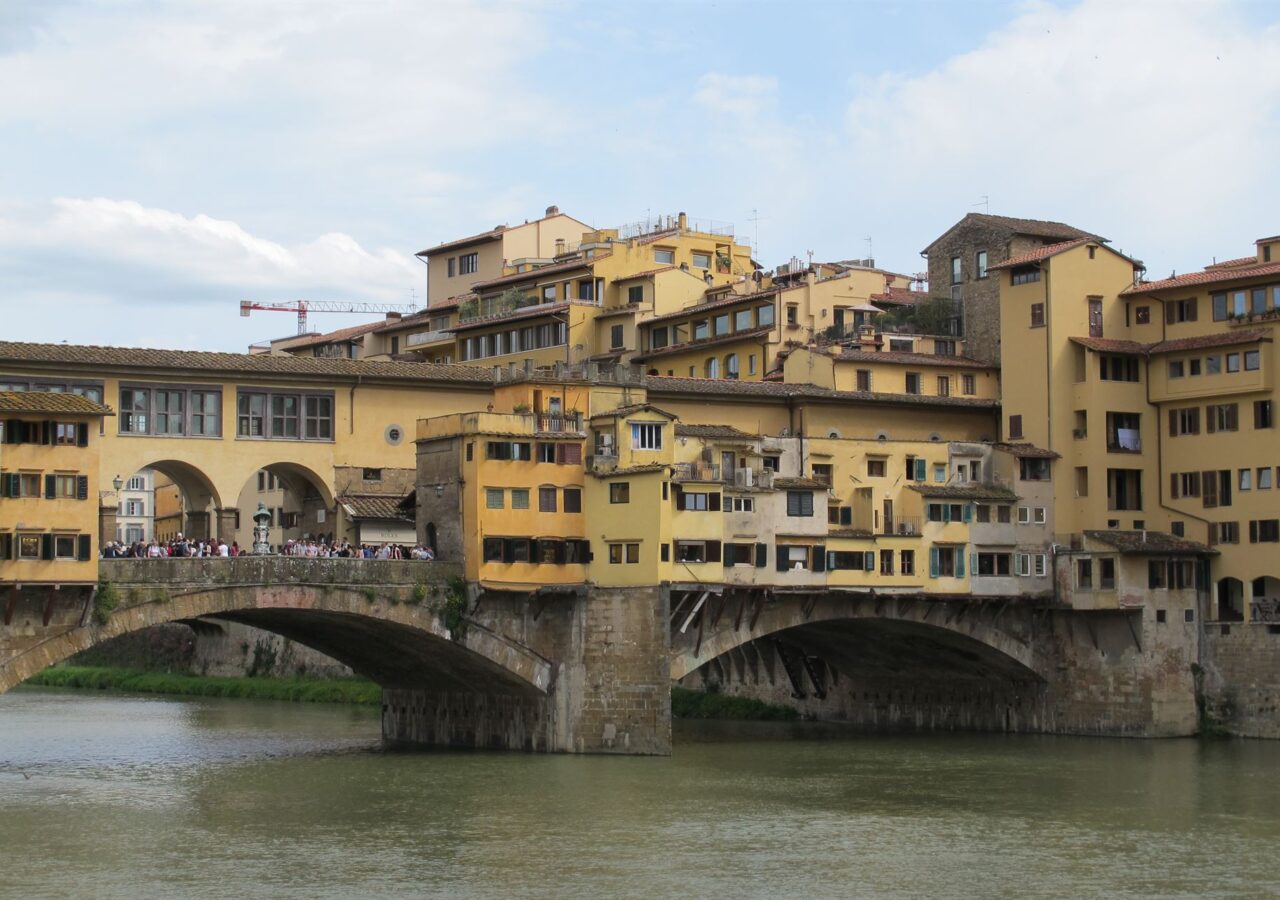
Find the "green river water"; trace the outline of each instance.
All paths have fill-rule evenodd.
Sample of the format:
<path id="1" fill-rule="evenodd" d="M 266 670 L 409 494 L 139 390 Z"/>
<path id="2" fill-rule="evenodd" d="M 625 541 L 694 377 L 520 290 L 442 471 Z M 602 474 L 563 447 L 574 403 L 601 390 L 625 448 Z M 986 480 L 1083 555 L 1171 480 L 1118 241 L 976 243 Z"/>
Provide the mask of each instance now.
<path id="1" fill-rule="evenodd" d="M 677 723 L 675 753 L 663 759 L 385 751 L 379 746 L 377 713 L 367 708 L 262 702 L 125 697 L 27 688 L 0 697 L 0 897 L 41 897 L 756 897 L 797 898 L 839 896 L 955 897 L 1280 896 L 1280 743 L 1237 741 L 1151 741 L 1005 736 L 869 737 L 815 724 Z"/>

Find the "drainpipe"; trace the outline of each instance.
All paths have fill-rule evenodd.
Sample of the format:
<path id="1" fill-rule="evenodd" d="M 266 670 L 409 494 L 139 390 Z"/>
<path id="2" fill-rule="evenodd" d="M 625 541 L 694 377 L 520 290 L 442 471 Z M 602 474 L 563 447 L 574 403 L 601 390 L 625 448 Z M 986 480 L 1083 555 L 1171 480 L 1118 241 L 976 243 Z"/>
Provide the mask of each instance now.
<path id="1" fill-rule="evenodd" d="M 1053 423 L 1053 386 L 1051 377 L 1052 369 L 1052 320 L 1050 301 L 1050 271 L 1048 266 L 1041 264 L 1040 268 L 1044 276 L 1045 354 L 1046 398 L 1047 450 L 1054 450 Z"/>
<path id="2" fill-rule="evenodd" d="M 362 375 L 355 375 L 356 381 L 350 386 L 349 397 L 349 433 L 354 435 L 355 403 L 354 399 L 356 388 L 362 383 Z"/>

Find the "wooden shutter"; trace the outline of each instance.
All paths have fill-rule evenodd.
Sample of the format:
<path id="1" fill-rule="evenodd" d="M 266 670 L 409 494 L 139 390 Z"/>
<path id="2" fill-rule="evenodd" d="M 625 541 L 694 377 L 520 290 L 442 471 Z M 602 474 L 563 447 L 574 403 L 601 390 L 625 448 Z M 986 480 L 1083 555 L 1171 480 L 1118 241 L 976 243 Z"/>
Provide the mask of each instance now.
<path id="1" fill-rule="evenodd" d="M 839 524 L 848 526 L 852 525 L 852 507 L 839 507 Z"/>
<path id="2" fill-rule="evenodd" d="M 1259 532 L 1257 520 L 1249 520 L 1249 543 L 1257 543 Z M 1211 526 L 1211 544 L 1216 542 L 1212 539 L 1214 536 L 1214 530 L 1215 526 Z"/>
<path id="3" fill-rule="evenodd" d="M 1196 497 L 1200 496 L 1200 489 L 1201 477 L 1199 472 L 1189 473 L 1189 485 L 1188 496 Z"/>
<path id="4" fill-rule="evenodd" d="M 707 507 L 709 511 L 721 511 L 721 496 L 719 492 L 713 492 L 707 494 Z"/>
<path id="5" fill-rule="evenodd" d="M 1218 506 L 1218 483 L 1217 472 L 1212 470 L 1205 470 L 1202 475 L 1202 482 L 1203 504 L 1204 508 L 1214 508 Z"/>
<path id="6" fill-rule="evenodd" d="M 88 447 L 89 426 L 85 423 L 80 423 L 76 425 L 77 431 L 77 447 Z"/>
<path id="7" fill-rule="evenodd" d="M 1166 324 L 1175 324 L 1175 316 L 1176 302 L 1171 301 L 1164 304 L 1165 312 L 1165 318 Z"/>
<path id="8" fill-rule="evenodd" d="M 1238 430 L 1238 404 L 1232 403 L 1227 406 L 1227 430 L 1234 431 Z"/>
<path id="9" fill-rule="evenodd" d="M 662 543 L 660 547 L 660 558 L 662 562 L 670 562 L 670 543 Z"/>
<path id="10" fill-rule="evenodd" d="M 762 568 L 767 566 L 767 553 L 768 545 L 764 543 L 757 543 L 755 546 L 755 567 Z"/>
<path id="11" fill-rule="evenodd" d="M 1184 301 L 1186 310 L 1186 321 L 1191 322 L 1197 321 L 1198 315 L 1198 298 L 1193 298 Z"/>
<path id="12" fill-rule="evenodd" d="M 811 550 L 811 569 L 815 572 L 822 572 L 826 570 L 826 551 L 824 545 L 814 545 Z"/>
<path id="13" fill-rule="evenodd" d="M 56 475 L 45 475 L 44 492 L 45 499 L 56 499 L 57 495 L 57 479 Z"/>
<path id="14" fill-rule="evenodd" d="M 1219 543 L 1219 527 L 1218 523 L 1209 523 L 1208 530 L 1208 543 L 1211 547 Z"/>
<path id="15" fill-rule="evenodd" d="M 875 555 L 874 551 L 864 551 L 864 571 L 875 571 Z"/>
<path id="16" fill-rule="evenodd" d="M 720 541 L 707 541 L 705 545 L 706 547 L 706 561 L 710 563 L 721 562 L 722 558 L 722 546 Z"/>
<path id="17" fill-rule="evenodd" d="M 560 464 L 569 464 L 576 465 L 581 463 L 581 445 L 574 443 L 562 443 L 557 445 L 557 462 Z"/>
<path id="18" fill-rule="evenodd" d="M 83 534 L 77 536 L 77 561 L 89 561 L 91 557 L 91 535 Z"/>
<path id="19" fill-rule="evenodd" d="M 1213 433 L 1217 431 L 1216 411 L 1216 406 L 1205 406 L 1206 424 L 1206 429 L 1207 433 Z"/>
<path id="20" fill-rule="evenodd" d="M 1168 412 L 1168 421 L 1169 433 L 1170 437 L 1178 435 L 1178 411 L 1171 408 Z"/>
<path id="21" fill-rule="evenodd" d="M 88 477 L 82 475 L 76 477 L 76 495 L 78 500 L 88 500 Z"/>
<path id="22" fill-rule="evenodd" d="M 1180 495 L 1179 490 L 1180 476 L 1176 473 L 1170 473 L 1170 495 L 1171 499 L 1178 499 Z"/>
<path id="23" fill-rule="evenodd" d="M 788 568 L 788 551 L 786 545 L 777 544 L 776 547 L 776 570 L 780 572 L 785 572 Z"/>
<path id="24" fill-rule="evenodd" d="M 679 485 L 674 486 L 676 510 L 685 510 L 684 499 L 684 493 L 683 488 Z"/>
<path id="25" fill-rule="evenodd" d="M 52 560 L 54 555 L 54 536 L 51 534 L 41 534 L 41 560 Z"/>

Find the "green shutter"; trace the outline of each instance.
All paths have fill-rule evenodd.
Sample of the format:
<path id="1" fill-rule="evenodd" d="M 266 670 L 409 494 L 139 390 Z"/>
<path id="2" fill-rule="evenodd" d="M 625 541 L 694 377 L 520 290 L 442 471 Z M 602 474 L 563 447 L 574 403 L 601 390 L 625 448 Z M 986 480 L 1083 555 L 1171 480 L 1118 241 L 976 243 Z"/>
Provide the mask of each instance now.
<path id="1" fill-rule="evenodd" d="M 953 551 L 955 554 L 955 577 L 962 578 L 965 576 L 964 565 L 964 560 L 965 556 L 963 548 L 957 548 Z"/>
<path id="2" fill-rule="evenodd" d="M 930 577 L 935 578 L 939 577 L 940 567 L 940 548 L 936 547 L 930 547 Z"/>
<path id="3" fill-rule="evenodd" d="M 77 536 L 77 559 L 80 561 L 89 561 L 91 557 L 91 536 L 84 534 Z"/>
<path id="4" fill-rule="evenodd" d="M 54 555 L 54 535 L 45 533 L 41 535 L 41 560 L 52 560 Z"/>
<path id="5" fill-rule="evenodd" d="M 864 571 L 874 571 L 875 567 L 875 555 L 874 551 L 865 551 L 864 556 Z"/>
<path id="6" fill-rule="evenodd" d="M 84 423 L 79 423 L 77 426 L 77 447 L 88 447 L 89 430 L 88 424 Z"/>
<path id="7" fill-rule="evenodd" d="M 915 459 L 915 480 L 922 482 L 926 480 L 926 460 L 922 458 Z"/>
<path id="8" fill-rule="evenodd" d="M 82 475 L 77 477 L 76 486 L 77 500 L 88 500 L 88 477 Z"/>
<path id="9" fill-rule="evenodd" d="M 758 542 L 755 546 L 755 567 L 762 568 L 767 566 L 767 544 Z"/>
<path id="10" fill-rule="evenodd" d="M 780 572 L 787 572 L 788 564 L 788 557 L 786 545 L 776 545 L 776 570 Z"/>
<path id="11" fill-rule="evenodd" d="M 45 488 L 44 493 L 45 499 L 56 499 L 57 495 L 57 479 L 55 475 L 45 475 Z"/>
<path id="12" fill-rule="evenodd" d="M 973 518 L 973 506 L 970 502 L 964 505 L 962 514 L 964 523 L 971 523 Z"/>
<path id="13" fill-rule="evenodd" d="M 824 545 L 814 545 L 811 551 L 811 567 L 813 572 L 821 572 L 826 570 L 826 551 Z"/>

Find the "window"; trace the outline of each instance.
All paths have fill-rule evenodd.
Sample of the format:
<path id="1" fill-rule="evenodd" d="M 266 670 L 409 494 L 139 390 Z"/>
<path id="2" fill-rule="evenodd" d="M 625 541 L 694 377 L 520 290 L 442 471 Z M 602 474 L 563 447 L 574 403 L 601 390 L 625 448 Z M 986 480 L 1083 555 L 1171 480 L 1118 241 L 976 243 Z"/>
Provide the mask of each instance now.
<path id="1" fill-rule="evenodd" d="M 988 251 L 984 250 L 979 250 L 976 255 L 976 262 L 977 278 L 984 279 L 987 277 L 988 257 Z"/>
<path id="2" fill-rule="evenodd" d="M 858 369 L 855 374 L 856 378 L 856 391 L 869 392 L 872 390 L 872 374 L 870 370 L 864 369 Z"/>
<path id="3" fill-rule="evenodd" d="M 628 288 L 628 303 L 632 305 L 643 303 L 644 298 L 644 285 L 633 285 Z"/>
<path id="4" fill-rule="evenodd" d="M 220 392 L 192 391 L 190 395 L 191 408 L 190 421 L 190 434 L 194 436 L 219 436 L 221 432 L 220 424 L 221 414 L 221 396 Z"/>
<path id="5" fill-rule="evenodd" d="M 708 542 L 696 541 L 677 541 L 675 543 L 676 561 L 684 563 L 701 563 L 709 561 L 708 552 Z"/>
<path id="6" fill-rule="evenodd" d="M 723 548 L 723 561 L 725 566 L 755 566 L 758 561 L 758 553 L 755 545 L 743 543 L 724 543 Z M 758 545 L 762 548 L 766 545 Z"/>
<path id="7" fill-rule="evenodd" d="M 967 506 L 956 503 L 951 504 L 943 503 L 928 503 L 926 510 L 926 520 L 935 523 L 944 523 L 968 521 Z"/>
<path id="8" fill-rule="evenodd" d="M 1076 581 L 1077 589 L 1084 590 L 1092 590 L 1093 584 L 1093 559 L 1085 558 L 1077 560 L 1076 573 Z"/>
<path id="9" fill-rule="evenodd" d="M 658 423 L 631 423 L 633 450 L 662 450 L 662 425 Z"/>
<path id="10" fill-rule="evenodd" d="M 813 493 L 809 491 L 787 491 L 787 516 L 792 517 L 812 517 L 814 513 Z"/>
<path id="11" fill-rule="evenodd" d="M 719 377 L 719 360 L 715 357 L 709 357 L 704 364 L 704 377 L 711 379 L 715 379 Z"/>
<path id="12" fill-rule="evenodd" d="M 961 376 L 962 380 L 962 393 L 970 397 L 976 393 L 976 379 L 974 375 L 970 374 L 965 374 Z"/>
<path id="13" fill-rule="evenodd" d="M 1233 432 L 1238 430 L 1238 409 L 1237 404 L 1219 404 L 1206 407 L 1207 431 L 1211 433 L 1220 432 Z"/>
<path id="14" fill-rule="evenodd" d="M 656 263 L 664 265 L 673 265 L 675 262 L 675 251 L 672 249 L 656 248 L 654 252 L 654 258 Z"/>
<path id="15" fill-rule="evenodd" d="M 894 554 L 893 550 L 887 549 L 879 550 L 879 574 L 883 576 L 892 576 L 894 573 Z"/>
<path id="16" fill-rule="evenodd" d="M 589 279 L 584 279 L 577 282 L 577 299 L 585 301 L 594 301 L 594 282 Z"/>
<path id="17" fill-rule="evenodd" d="M 620 325 L 612 325 L 610 332 L 610 349 L 621 349 L 624 345 L 624 326 Z"/>
<path id="18" fill-rule="evenodd" d="M 146 481 L 144 476 L 131 476 L 126 483 L 126 490 L 133 491 L 141 491 L 146 490 Z M 259 473 L 259 481 L 261 486 L 262 473 Z M 259 490 L 263 489 L 260 486 Z"/>
<path id="19" fill-rule="evenodd" d="M 1254 520 L 1249 522 L 1249 543 L 1257 543 L 1280 542 L 1280 519 L 1268 519 L 1264 520 Z"/>
<path id="20" fill-rule="evenodd" d="M 964 547 L 934 546 L 930 551 L 930 577 L 964 577 Z"/>
<path id="21" fill-rule="evenodd" d="M 1188 361 L 1188 371 L 1190 376 L 1197 376 L 1201 374 L 1201 361 L 1199 358 L 1195 358 Z"/>
<path id="22" fill-rule="evenodd" d="M 1045 324 L 1045 314 L 1044 303 L 1038 302 L 1030 305 L 1030 328 L 1043 327 Z"/>
<path id="23" fill-rule="evenodd" d="M 719 500 L 721 496 L 717 493 L 678 491 L 676 499 L 676 506 L 678 510 L 697 511 L 720 510 Z"/>
<path id="24" fill-rule="evenodd" d="M 486 458 L 492 460 L 516 460 L 531 461 L 531 444 L 527 442 L 495 441 L 488 441 L 486 445 Z"/>
<path id="25" fill-rule="evenodd" d="M 989 505 L 983 504 L 979 504 L 975 506 L 975 520 L 980 523 L 990 523 L 991 519 L 991 509 Z"/>
<path id="26" fill-rule="evenodd" d="M 237 402 L 238 420 L 237 435 L 241 437 L 263 437 L 266 433 L 265 428 L 267 399 L 267 395 L 263 394 L 240 393 Z"/>
<path id="27" fill-rule="evenodd" d="M 1145 305 L 1136 307 L 1135 312 L 1135 320 L 1136 324 L 1149 324 L 1150 320 L 1150 307 Z"/>
<path id="28" fill-rule="evenodd" d="M 1244 367 L 1246 371 L 1254 371 L 1260 369 L 1260 351 L 1256 350 L 1251 350 L 1244 353 Z"/>
<path id="29" fill-rule="evenodd" d="M 1132 357 L 1104 355 L 1099 355 L 1101 380 L 1136 382 L 1140 381 L 1138 358 Z"/>
<path id="30" fill-rule="evenodd" d="M 1191 298 L 1186 300 L 1170 301 L 1165 304 L 1166 323 L 1171 324 L 1186 322 L 1193 322 L 1197 320 L 1197 298 Z"/>
<path id="31" fill-rule="evenodd" d="M 1252 490 L 1253 472 L 1252 468 L 1243 468 L 1238 471 L 1237 489 L 1242 492 Z"/>
<path id="32" fill-rule="evenodd" d="M 950 376 L 937 376 L 937 396 L 945 397 L 950 395 Z"/>
<path id="33" fill-rule="evenodd" d="M 539 487 L 539 512 L 557 512 L 557 489 L 551 486 Z"/>
<path id="34" fill-rule="evenodd" d="M 1011 274 L 1011 284 L 1016 286 L 1040 281 L 1040 269 L 1036 266 L 1022 266 L 1010 270 Z"/>
<path id="35" fill-rule="evenodd" d="M 886 477 L 887 461 L 883 459 L 867 459 L 867 477 Z M 831 484 L 828 480 L 827 484 Z"/>
<path id="36" fill-rule="evenodd" d="M 154 395 L 154 414 L 155 434 L 179 435 L 184 433 L 184 406 L 185 392 L 177 390 L 155 390 Z"/>
<path id="37" fill-rule="evenodd" d="M 582 513 L 581 489 L 574 487 L 567 487 L 563 489 L 563 512 L 568 513 Z"/>
<path id="38" fill-rule="evenodd" d="M 905 549 L 900 551 L 899 560 L 899 566 L 900 574 L 905 575 L 914 575 L 914 550 Z"/>
<path id="39" fill-rule="evenodd" d="M 945 483 L 947 475 L 947 468 L 945 464 L 939 463 L 935 463 L 933 466 L 933 481 L 937 483 Z"/>
<path id="40" fill-rule="evenodd" d="M 751 330 L 753 326 L 752 319 L 752 310 L 748 308 L 734 312 L 734 330 L 739 332 Z"/>
<path id="41" fill-rule="evenodd" d="M 1111 557 L 1104 557 L 1099 560 L 1099 590 L 1113 590 L 1115 587 L 1115 559 Z"/>
<path id="42" fill-rule="evenodd" d="M 459 256 L 459 273 L 462 275 L 473 274 L 478 271 L 478 251 Z"/>
<path id="43" fill-rule="evenodd" d="M 668 329 L 665 327 L 651 329 L 650 335 L 650 349 L 660 349 L 668 346 Z"/>
<path id="44" fill-rule="evenodd" d="M 775 311 L 773 305 L 757 306 L 757 327 L 763 327 L 772 326 L 775 321 Z"/>
<path id="45" fill-rule="evenodd" d="M 1106 425 L 1107 447 L 1108 452 L 1140 452 L 1142 447 L 1140 426 L 1141 418 L 1139 413 L 1108 412 L 1106 416 Z"/>
<path id="46" fill-rule="evenodd" d="M 530 494 L 529 489 L 512 489 L 511 494 L 511 509 L 529 509 Z"/>
<path id="47" fill-rule="evenodd" d="M 447 277 L 453 278 L 456 273 L 456 257 L 450 257 L 447 261 Z"/>
<path id="48" fill-rule="evenodd" d="M 830 464 L 818 464 L 816 463 L 812 465 L 812 478 L 829 487 L 833 484 L 833 466 Z"/>
<path id="49" fill-rule="evenodd" d="M 617 504 L 622 504 L 629 503 L 629 482 L 620 482 L 609 484 L 609 491 L 610 503 Z"/>
<path id="50" fill-rule="evenodd" d="M 976 554 L 974 575 L 981 576 L 1010 576 L 1012 572 L 1012 554 L 1005 552 L 981 552 Z"/>
<path id="51" fill-rule="evenodd" d="M 956 256 L 951 258 L 951 285 L 960 284 L 962 281 L 962 262 L 961 257 Z"/>
<path id="52" fill-rule="evenodd" d="M 1169 436 L 1178 436 L 1194 434 L 1198 434 L 1200 430 L 1200 411 L 1198 407 L 1189 407 L 1191 408 L 1174 409 L 1169 410 Z"/>
<path id="53" fill-rule="evenodd" d="M 491 509 L 504 509 L 504 490 L 500 488 L 486 488 L 486 508 Z"/>
<path id="54" fill-rule="evenodd" d="M 1019 458 L 1020 478 L 1024 481 L 1045 481 L 1050 479 L 1050 460 L 1043 458 Z"/>
<path id="55" fill-rule="evenodd" d="M 1023 437 L 1023 424 L 1021 415 L 1011 415 L 1009 418 L 1009 433 L 1008 435 L 1010 439 L 1019 439 Z"/>
<path id="56" fill-rule="evenodd" d="M 710 269 L 711 264 L 711 254 L 704 251 L 691 251 L 691 263 L 694 268 Z"/>
<path id="57" fill-rule="evenodd" d="M 776 456 L 763 456 L 761 459 L 763 469 L 769 471 L 778 472 L 780 464 L 780 457 Z"/>
<path id="58" fill-rule="evenodd" d="M 1176 360 L 1168 362 L 1168 378 L 1180 378 L 1184 376 L 1184 363 L 1180 360 Z"/>
<path id="59" fill-rule="evenodd" d="M 1268 466 L 1257 468 L 1256 475 L 1256 484 L 1258 490 L 1269 490 L 1272 486 L 1272 469 Z"/>
<path id="60" fill-rule="evenodd" d="M 934 355 L 949 356 L 956 356 L 956 349 L 955 340 L 934 339 Z"/>
<path id="61" fill-rule="evenodd" d="M 798 304 L 788 304 L 786 308 L 786 322 L 788 326 L 796 326 L 798 323 Z"/>
<path id="62" fill-rule="evenodd" d="M 1222 543 L 1239 544 L 1239 523 L 1235 521 L 1230 522 L 1210 523 L 1210 544 Z"/>
<path id="63" fill-rule="evenodd" d="M 919 373 L 907 372 L 905 375 L 905 392 L 908 394 L 921 394 L 921 378 Z"/>
<path id="64" fill-rule="evenodd" d="M 754 499 L 750 497 L 734 497 L 725 501 L 725 511 L 754 513 Z"/>
<path id="65" fill-rule="evenodd" d="M 1226 371 L 1229 373 L 1235 373 L 1240 371 L 1240 354 L 1236 352 L 1226 353 Z"/>
<path id="66" fill-rule="evenodd" d="M 382 468 L 364 468 L 362 471 L 362 480 L 368 482 L 381 482 L 382 478 Z"/>

